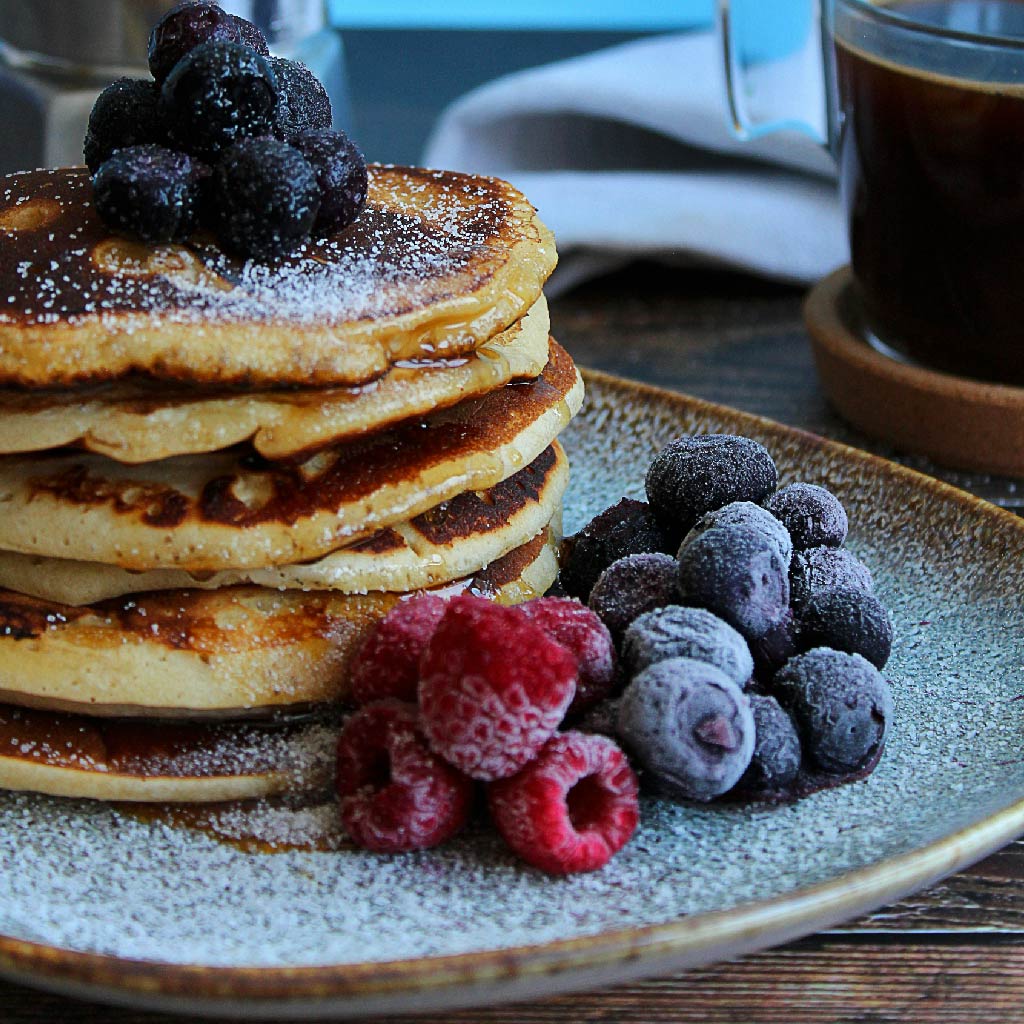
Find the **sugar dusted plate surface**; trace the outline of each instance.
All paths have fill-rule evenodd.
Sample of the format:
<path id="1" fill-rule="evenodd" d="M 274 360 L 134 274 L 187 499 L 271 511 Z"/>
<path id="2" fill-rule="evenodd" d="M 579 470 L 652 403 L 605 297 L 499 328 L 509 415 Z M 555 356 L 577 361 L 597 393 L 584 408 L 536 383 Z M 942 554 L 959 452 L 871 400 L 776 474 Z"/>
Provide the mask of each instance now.
<path id="1" fill-rule="evenodd" d="M 126 818 L 110 808 L 22 795 L 0 797 L 0 970 L 14 978 L 156 1007 L 267 1015 L 356 1015 L 405 1007 L 426 1010 L 586 987 L 725 957 L 816 930 L 927 884 L 1024 832 L 1024 681 L 1020 673 L 1024 603 L 1024 520 L 889 463 L 744 414 L 592 374 L 585 411 L 564 435 L 573 471 L 564 525 L 570 532 L 623 494 L 642 496 L 643 470 L 657 448 L 682 432 L 724 431 L 756 436 L 774 453 L 784 482 L 803 479 L 833 487 L 851 512 L 850 547 L 872 567 L 880 595 L 893 610 L 898 640 L 888 670 L 898 715 L 887 752 L 872 777 L 784 808 L 684 807 L 648 799 L 636 838 L 604 871 L 555 881 L 517 864 L 483 827 L 440 850 L 392 860 L 354 852 L 250 854 L 197 833 Z"/>

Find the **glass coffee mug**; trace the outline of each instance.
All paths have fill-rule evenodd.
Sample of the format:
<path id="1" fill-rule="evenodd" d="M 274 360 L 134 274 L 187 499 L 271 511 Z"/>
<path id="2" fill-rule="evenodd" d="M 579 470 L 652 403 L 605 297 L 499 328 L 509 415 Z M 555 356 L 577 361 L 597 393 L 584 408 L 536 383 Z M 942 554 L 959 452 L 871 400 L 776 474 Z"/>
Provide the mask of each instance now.
<path id="1" fill-rule="evenodd" d="M 819 12 L 827 102 L 827 145 L 836 159 L 848 224 L 852 265 L 867 329 L 884 345 L 931 368 L 1012 385 L 1024 385 L 1024 0 L 825 0 Z M 735 47 L 741 0 L 718 0 L 731 112 L 737 132 L 746 138 L 797 125 L 791 120 L 754 125 L 744 112 L 751 85 Z"/>

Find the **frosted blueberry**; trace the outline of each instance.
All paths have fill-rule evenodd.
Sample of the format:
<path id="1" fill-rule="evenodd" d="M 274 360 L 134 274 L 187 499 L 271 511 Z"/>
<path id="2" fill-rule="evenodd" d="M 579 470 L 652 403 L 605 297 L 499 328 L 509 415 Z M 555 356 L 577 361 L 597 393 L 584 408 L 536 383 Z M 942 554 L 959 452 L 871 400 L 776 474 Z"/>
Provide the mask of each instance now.
<path id="1" fill-rule="evenodd" d="M 817 485 L 799 482 L 781 489 L 766 501 L 766 508 L 789 530 L 794 547 L 799 550 L 822 546 L 840 547 L 845 541 L 848 530 L 848 517 L 841 503 L 830 491 Z"/>
<path id="2" fill-rule="evenodd" d="M 855 588 L 838 586 L 815 592 L 806 603 L 799 617 L 800 646 L 805 650 L 815 647 L 829 647 L 839 650 L 862 655 L 878 669 L 884 667 L 890 654 L 893 640 L 893 626 L 888 611 L 874 595 Z"/>
<path id="3" fill-rule="evenodd" d="M 749 764 L 754 748 L 755 726 L 748 698 L 726 675 L 712 665 L 685 658 L 673 658 L 653 664 L 634 679 L 623 695 L 619 708 L 618 733 L 657 788 L 673 798 L 709 801 L 733 788 Z"/>
<path id="4" fill-rule="evenodd" d="M 646 478 L 647 496 L 662 528 L 670 538 L 679 541 L 705 513 L 736 501 L 750 501 L 760 505 L 775 491 L 778 472 L 768 451 L 754 440 L 740 436 L 717 434 L 681 436 L 661 450 L 650 465 Z"/>
<path id="5" fill-rule="evenodd" d="M 706 608 L 731 624 L 748 640 L 759 639 L 783 621 L 789 605 L 789 578 L 786 566 L 775 542 L 763 533 L 747 525 L 711 528 L 687 540 L 679 551 L 679 590 L 682 602 Z"/>
<path id="6" fill-rule="evenodd" d="M 799 728 L 804 749 L 818 766 L 828 772 L 848 773 L 865 767 L 884 743 L 894 712 L 889 684 L 873 665 L 861 656 L 824 648 L 816 648 L 790 660 L 775 676 L 773 687 L 780 704 L 792 714 Z"/>
<path id="7" fill-rule="evenodd" d="M 631 675 L 635 675 L 657 662 L 671 658 L 684 657 L 712 664 L 743 689 L 753 673 L 753 661 L 747 643 L 735 629 L 719 617 L 704 609 L 670 605 L 643 614 L 628 627 L 623 644 L 623 658 Z"/>
<path id="8" fill-rule="evenodd" d="M 678 565 L 671 556 L 660 553 L 646 553 L 627 556 L 612 563 L 599 577 L 590 594 L 589 606 L 600 618 L 618 642 L 628 626 L 639 616 L 658 607 L 678 602 L 677 581 Z"/>

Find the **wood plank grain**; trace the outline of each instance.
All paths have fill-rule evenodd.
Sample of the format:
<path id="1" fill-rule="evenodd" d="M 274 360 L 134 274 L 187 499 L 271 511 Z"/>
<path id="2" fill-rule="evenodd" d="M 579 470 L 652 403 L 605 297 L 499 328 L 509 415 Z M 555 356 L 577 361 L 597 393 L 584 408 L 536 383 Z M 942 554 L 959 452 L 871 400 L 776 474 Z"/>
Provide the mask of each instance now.
<path id="1" fill-rule="evenodd" d="M 939 944 L 922 947 L 900 943 L 850 943 L 826 939 L 803 942 L 776 951 L 667 978 L 525 1004 L 444 1014 L 381 1018 L 377 1024 L 673 1024 L 970 1024 L 1004 1024 L 1024 1020 L 1024 944 Z M 89 1005 L 0 983 L 1 1020 L 29 1024 L 58 1021 L 88 1024 L 185 1024 L 186 1018 Z"/>

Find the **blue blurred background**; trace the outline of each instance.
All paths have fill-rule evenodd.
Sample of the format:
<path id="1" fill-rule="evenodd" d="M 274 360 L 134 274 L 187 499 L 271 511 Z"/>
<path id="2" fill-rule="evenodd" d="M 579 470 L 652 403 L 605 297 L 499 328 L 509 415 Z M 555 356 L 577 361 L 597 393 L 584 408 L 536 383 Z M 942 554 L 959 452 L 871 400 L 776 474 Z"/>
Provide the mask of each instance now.
<path id="1" fill-rule="evenodd" d="M 447 0 L 443 4 L 410 0 L 328 0 L 332 24 L 341 31 L 345 52 L 352 129 L 370 159 L 404 163 L 417 162 L 436 117 L 452 100 L 488 80 L 519 69 L 571 57 L 655 33 L 711 28 L 715 0 L 518 0 Z M 732 0 L 733 8 L 742 8 L 743 37 L 738 41 L 746 61 L 783 55 L 804 40 L 811 15 L 811 0 Z"/>

